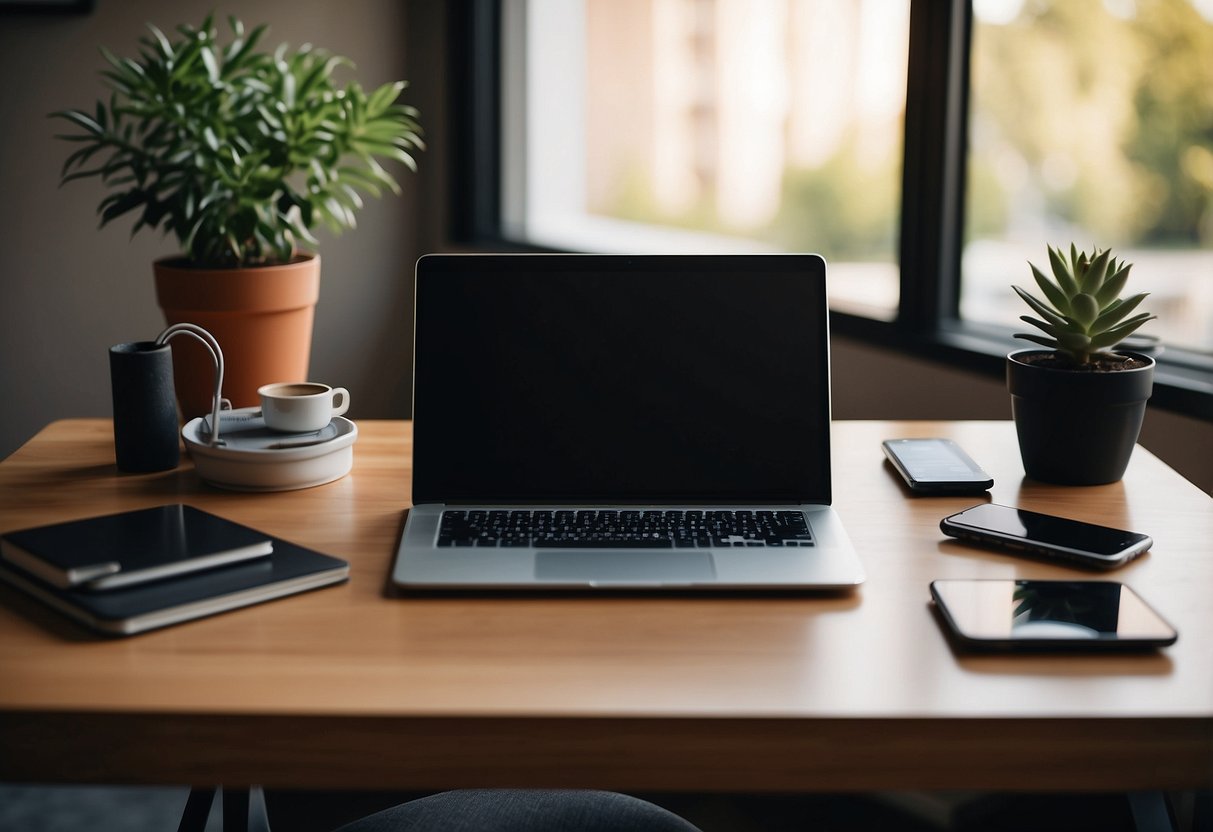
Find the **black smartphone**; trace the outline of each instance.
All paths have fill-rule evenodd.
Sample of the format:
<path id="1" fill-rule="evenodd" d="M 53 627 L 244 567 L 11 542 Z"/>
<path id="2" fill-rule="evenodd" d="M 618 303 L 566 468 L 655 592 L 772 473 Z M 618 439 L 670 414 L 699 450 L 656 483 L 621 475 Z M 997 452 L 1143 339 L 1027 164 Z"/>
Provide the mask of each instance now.
<path id="1" fill-rule="evenodd" d="M 1015 553 L 1063 560 L 1077 565 L 1105 569 L 1121 566 L 1152 547 L 1152 539 L 1147 535 L 996 504 L 982 504 L 944 518 L 939 525 L 944 534 L 966 541 L 994 547 Z"/>
<path id="2" fill-rule="evenodd" d="M 993 479 L 952 440 L 940 438 L 885 439 L 882 443 L 884 453 L 912 491 L 921 494 L 970 494 L 984 492 L 993 486 Z"/>
<path id="3" fill-rule="evenodd" d="M 1176 643 L 1178 632 L 1129 587 L 1113 581 L 975 580 L 934 580 L 929 587 L 940 620 L 959 646 L 977 649 L 1004 650 L 1045 650 L 1056 649 L 1105 650 L 1154 648 Z"/>

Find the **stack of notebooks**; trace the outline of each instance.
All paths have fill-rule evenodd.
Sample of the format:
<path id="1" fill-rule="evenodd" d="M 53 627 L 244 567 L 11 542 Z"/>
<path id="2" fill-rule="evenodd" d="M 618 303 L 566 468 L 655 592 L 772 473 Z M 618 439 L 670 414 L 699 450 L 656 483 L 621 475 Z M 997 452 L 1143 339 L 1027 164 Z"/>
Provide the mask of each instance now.
<path id="1" fill-rule="evenodd" d="M 94 629 L 109 634 L 128 635 L 221 612 L 347 580 L 349 563 L 287 542 L 188 505 L 174 504 L 15 531 L 0 536 L 0 579 Z"/>

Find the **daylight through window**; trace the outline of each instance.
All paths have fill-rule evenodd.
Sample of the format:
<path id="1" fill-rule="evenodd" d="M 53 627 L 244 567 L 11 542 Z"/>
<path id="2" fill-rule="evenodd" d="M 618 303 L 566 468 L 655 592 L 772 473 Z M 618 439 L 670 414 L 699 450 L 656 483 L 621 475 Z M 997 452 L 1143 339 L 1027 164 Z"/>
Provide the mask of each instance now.
<path id="1" fill-rule="evenodd" d="M 511 128 L 525 139 L 512 152 L 507 124 L 507 158 L 524 158 L 525 175 L 511 185 L 508 171 L 503 206 L 511 234 L 536 243 L 574 250 L 673 252 L 813 251 L 831 263 L 831 305 L 874 317 L 893 318 L 898 304 L 897 244 L 909 18 L 906 0 L 533 0 L 526 6 L 525 123 Z"/>
<path id="2" fill-rule="evenodd" d="M 976 0 L 974 4 L 966 240 L 963 259 L 961 309 L 966 320 L 1013 324 L 1025 309 L 1005 288 L 1010 284 L 1031 285 L 1026 260 L 1047 269 L 1046 244 L 1108 248 L 1134 264 L 1128 291 L 1152 293 L 1142 307 L 1160 316 L 1140 331 L 1162 337 L 1168 345 L 1213 353 L 1213 0 Z"/>

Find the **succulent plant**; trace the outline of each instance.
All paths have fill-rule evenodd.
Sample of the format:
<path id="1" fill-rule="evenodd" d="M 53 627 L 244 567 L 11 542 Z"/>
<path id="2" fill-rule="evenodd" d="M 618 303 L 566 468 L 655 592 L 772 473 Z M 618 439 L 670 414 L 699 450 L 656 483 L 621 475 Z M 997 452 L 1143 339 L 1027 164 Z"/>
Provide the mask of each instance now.
<path id="1" fill-rule="evenodd" d="M 284 44 L 269 54 L 255 48 L 267 28 L 263 24 L 247 32 L 239 19 L 229 18 L 232 35 L 226 44 L 220 43 L 211 16 L 199 26 L 180 25 L 173 40 L 149 23 L 150 37 L 142 37 L 139 61 L 101 50 L 110 67 L 101 73 L 112 91 L 108 102 L 98 101 L 94 110 L 62 110 L 51 115 L 69 122 L 78 132 L 58 137 L 79 145 L 63 165 L 62 182 L 96 176 L 112 190 L 98 208 L 102 225 L 130 212 L 138 212 L 134 230 L 160 227 L 176 235 L 190 264 L 209 267 L 247 266 L 291 261 L 300 243 L 315 244 L 311 229 L 322 223 L 333 231 L 354 227 L 354 212 L 362 206 L 360 192 L 378 196 L 384 188 L 399 193 L 399 185 L 377 159 L 392 159 L 416 171 L 412 152 L 423 148 L 416 109 L 396 102 L 406 83 L 387 83 L 368 93 L 354 81 L 338 87 L 332 74 L 350 61 L 306 44 L 292 51 Z"/>
<path id="2" fill-rule="evenodd" d="M 1049 246 L 1048 250 L 1053 280 L 1029 262 L 1036 283 L 1044 296 L 1042 300 L 1018 286 L 1012 287 L 1040 318 L 1023 315 L 1022 320 L 1042 330 L 1046 334 L 1018 333 L 1014 336 L 1051 348 L 1077 365 L 1090 364 L 1102 356 L 1116 356 L 1109 350 L 1156 316 L 1143 312 L 1129 317 L 1149 293 L 1141 293 L 1121 300 L 1131 266 L 1112 257 L 1111 250 L 1080 252 L 1072 243 L 1068 257 L 1063 250 Z"/>

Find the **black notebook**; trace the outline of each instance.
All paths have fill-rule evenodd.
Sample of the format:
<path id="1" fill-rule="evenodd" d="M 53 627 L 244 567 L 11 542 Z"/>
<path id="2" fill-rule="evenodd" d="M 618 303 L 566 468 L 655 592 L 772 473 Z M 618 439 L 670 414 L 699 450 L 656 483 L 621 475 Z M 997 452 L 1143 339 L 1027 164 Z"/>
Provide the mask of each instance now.
<path id="1" fill-rule="evenodd" d="M 275 538 L 266 536 L 274 544 L 271 555 L 159 580 L 101 591 L 78 588 L 58 588 L 0 560 L 0 579 L 35 597 L 46 604 L 100 632 L 117 635 L 129 635 L 218 613 L 344 581 L 348 578 L 349 564 L 345 561 Z"/>
<path id="2" fill-rule="evenodd" d="M 273 541 L 260 532 L 187 505 L 175 504 L 82 519 L 11 532 L 0 537 L 0 558 L 58 588 L 78 587 L 93 590 L 106 590 L 270 555 Z"/>
<path id="3" fill-rule="evenodd" d="M 0 578 L 56 609 L 98 631 L 118 635 L 129 635 L 222 612 L 343 581 L 348 578 L 348 562 L 278 540 L 274 552 L 267 557 L 156 582 L 135 585 L 103 592 L 57 588 L 1 562 Z"/>

